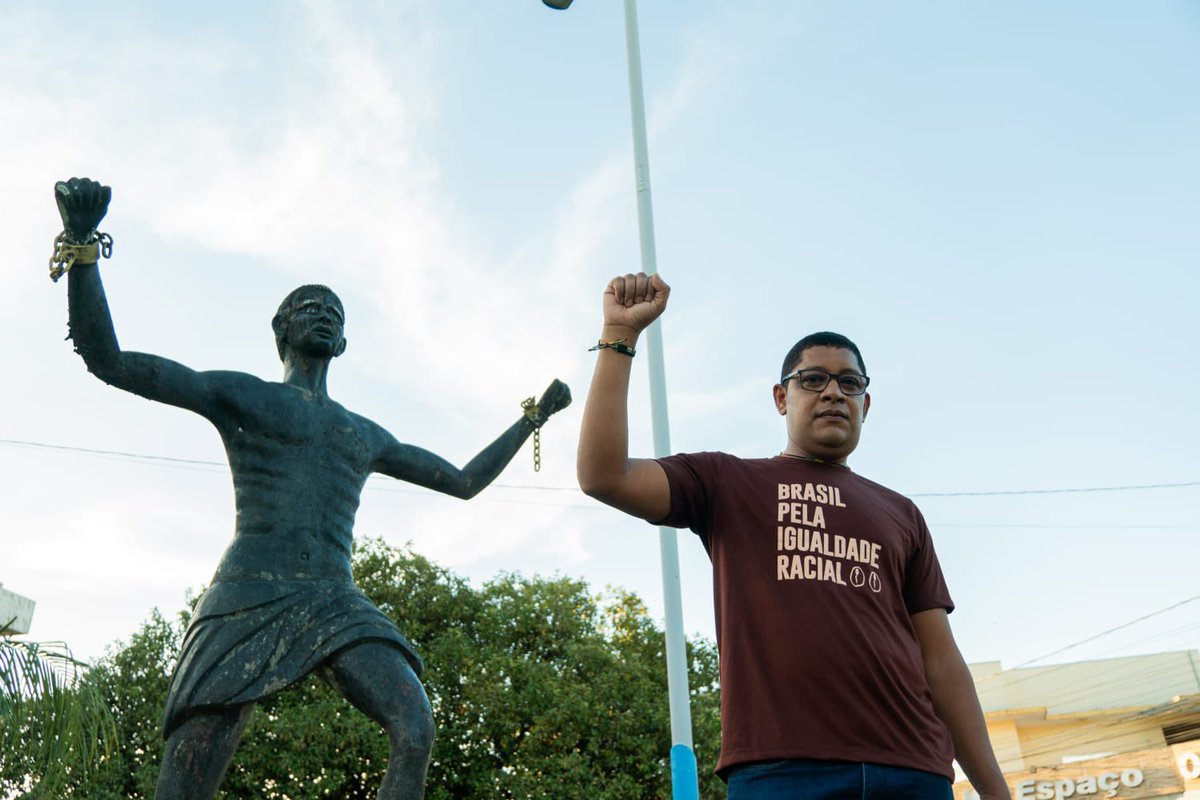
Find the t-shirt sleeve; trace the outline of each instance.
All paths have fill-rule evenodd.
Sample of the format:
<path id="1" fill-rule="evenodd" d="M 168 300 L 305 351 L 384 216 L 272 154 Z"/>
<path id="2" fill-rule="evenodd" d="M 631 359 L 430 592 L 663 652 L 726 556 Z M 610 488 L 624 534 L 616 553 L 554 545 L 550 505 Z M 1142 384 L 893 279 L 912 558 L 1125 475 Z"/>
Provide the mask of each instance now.
<path id="1" fill-rule="evenodd" d="M 670 489 L 670 510 L 667 516 L 654 524 L 680 528 L 689 528 L 699 535 L 706 545 L 711 511 L 712 488 L 719 470 L 719 453 L 695 453 L 691 454 L 679 454 L 657 459 L 667 476 Z"/>
<path id="2" fill-rule="evenodd" d="M 914 506 L 913 511 L 916 524 L 916 545 L 909 559 L 906 567 L 903 594 L 906 609 L 910 615 L 935 608 L 945 608 L 948 613 L 955 609 L 938 560 L 931 535 L 922 514 Z"/>

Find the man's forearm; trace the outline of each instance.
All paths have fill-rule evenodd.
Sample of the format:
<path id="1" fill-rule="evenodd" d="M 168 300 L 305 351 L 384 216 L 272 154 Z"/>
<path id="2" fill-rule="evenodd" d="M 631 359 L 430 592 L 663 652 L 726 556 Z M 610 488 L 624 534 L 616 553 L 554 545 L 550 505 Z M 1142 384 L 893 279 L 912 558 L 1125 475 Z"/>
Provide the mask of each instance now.
<path id="1" fill-rule="evenodd" d="M 603 295 L 604 319 L 593 377 L 584 410 L 577 456 L 577 476 L 581 489 L 591 497 L 634 516 L 653 521 L 664 520 L 670 511 L 670 487 L 668 477 L 660 463 L 647 459 L 629 459 L 628 396 L 634 348 L 640 333 L 665 311 L 670 288 L 658 275 L 650 276 L 639 273 L 615 277 L 609 283 Z"/>
<path id="2" fill-rule="evenodd" d="M 577 458 L 577 474 L 581 489 L 588 494 L 602 499 L 606 489 L 626 472 L 628 464 L 628 397 L 632 357 L 604 347 L 597 354 L 597 361 L 584 409 Z M 637 344 L 638 333 L 625 329 L 605 326 L 601 335 L 601 341 L 623 340 L 624 346 L 633 347 Z"/>
<path id="3" fill-rule="evenodd" d="M 969 670 L 960 655 L 956 652 L 927 664 L 926 671 L 936 712 L 949 729 L 954 745 L 956 758 L 975 790 L 986 800 L 1010 800 L 1010 791 L 997 762 L 989 739 L 983 714 Z"/>

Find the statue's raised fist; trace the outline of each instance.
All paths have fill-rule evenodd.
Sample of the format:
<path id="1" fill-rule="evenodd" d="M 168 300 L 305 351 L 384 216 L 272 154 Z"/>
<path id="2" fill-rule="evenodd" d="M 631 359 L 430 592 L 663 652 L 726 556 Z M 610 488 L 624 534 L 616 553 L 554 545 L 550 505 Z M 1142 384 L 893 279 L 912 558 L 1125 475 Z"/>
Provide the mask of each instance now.
<path id="1" fill-rule="evenodd" d="M 548 417 L 568 406 L 571 402 L 571 395 L 568 386 L 556 378 L 545 391 L 537 404 L 540 411 Z"/>
<path id="2" fill-rule="evenodd" d="M 89 178 L 73 178 L 66 181 L 57 182 L 54 188 L 56 201 L 68 241 L 75 244 L 84 244 L 90 242 L 97 227 L 106 214 L 111 197 L 111 188 Z"/>

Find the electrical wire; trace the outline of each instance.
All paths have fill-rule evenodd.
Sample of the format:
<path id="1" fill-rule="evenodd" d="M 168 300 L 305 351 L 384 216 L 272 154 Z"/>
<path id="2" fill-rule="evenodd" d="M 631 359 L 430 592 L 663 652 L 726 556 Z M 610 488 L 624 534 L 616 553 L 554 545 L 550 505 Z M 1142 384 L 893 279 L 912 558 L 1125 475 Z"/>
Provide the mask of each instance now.
<path id="1" fill-rule="evenodd" d="M 142 454 L 120 451 L 105 450 L 21 440 L 0 439 L 0 444 L 10 446 L 52 450 L 110 457 L 126 460 L 158 462 L 169 464 L 225 467 L 225 464 L 211 461 Z"/>
<path id="2" fill-rule="evenodd" d="M 1193 530 L 1200 529 L 1200 524 L 1053 524 L 999 523 L 981 523 L 939 522 L 929 521 L 929 526 L 936 528 L 989 528 L 1012 529 L 1072 529 L 1095 530 L 1129 530 L 1170 529 Z"/>
<path id="3" fill-rule="evenodd" d="M 1022 668 L 1096 640 L 1110 634 L 1127 628 L 1193 602 L 1200 599 L 1200 593 L 1184 599 L 1158 610 L 1113 627 L 1017 665 L 1014 669 Z"/>
<path id="4" fill-rule="evenodd" d="M 1200 481 L 1188 481 L 1185 482 L 1089 487 L 1041 489 L 944 492 L 933 492 L 907 493 L 908 497 L 973 497 L 1019 495 L 1033 495 L 1111 492 L 1200 487 Z"/>
<path id="5" fill-rule="evenodd" d="M 1171 483 L 1135 484 L 1109 486 L 1037 489 L 979 491 L 931 492 L 906 493 L 910 497 L 974 497 L 1116 492 L 1187 488 L 1200 487 L 1200 480 Z M 109 457 L 140 462 L 161 463 L 165 465 L 214 467 L 227 468 L 224 463 L 204 460 L 188 459 L 120 451 L 86 448 L 24 440 L 0 439 L 0 445 L 44 449 Z M 498 488 L 539 491 L 578 492 L 578 487 L 554 486 L 541 486 L 497 483 L 492 485 Z"/>

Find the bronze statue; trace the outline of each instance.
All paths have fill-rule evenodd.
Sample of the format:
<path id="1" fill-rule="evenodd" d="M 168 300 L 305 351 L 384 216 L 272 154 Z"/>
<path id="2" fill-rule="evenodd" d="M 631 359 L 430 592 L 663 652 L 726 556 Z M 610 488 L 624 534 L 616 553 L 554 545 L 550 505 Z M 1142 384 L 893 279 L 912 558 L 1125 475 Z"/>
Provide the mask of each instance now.
<path id="1" fill-rule="evenodd" d="M 326 286 L 301 286 L 286 297 L 271 321 L 285 374 L 279 383 L 232 371 L 198 372 L 164 357 L 120 350 L 96 262 L 111 251 L 111 240 L 96 231 L 111 198 L 110 189 L 88 179 L 73 178 L 54 187 L 65 230 L 57 242 L 51 271 L 68 272 L 70 334 L 89 371 L 115 387 L 201 414 L 217 428 L 226 449 L 235 489 L 236 525 L 234 537 L 195 608 L 171 682 L 164 717 L 165 753 L 155 800 L 213 798 L 256 702 L 315 672 L 364 713 L 384 726 L 390 741 L 390 758 L 379 799 L 421 799 L 434 733 L 429 703 L 421 683 L 422 661 L 404 635 L 353 583 L 350 562 L 353 522 L 366 478 L 376 472 L 464 499 L 474 496 L 498 476 L 528 437 L 571 400 L 567 385 L 554 380 L 537 404 L 527 403 L 524 415 L 461 469 L 425 449 L 399 442 L 381 426 L 342 407 L 325 390 L 330 361 L 345 350 L 343 305 Z"/>

